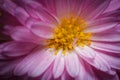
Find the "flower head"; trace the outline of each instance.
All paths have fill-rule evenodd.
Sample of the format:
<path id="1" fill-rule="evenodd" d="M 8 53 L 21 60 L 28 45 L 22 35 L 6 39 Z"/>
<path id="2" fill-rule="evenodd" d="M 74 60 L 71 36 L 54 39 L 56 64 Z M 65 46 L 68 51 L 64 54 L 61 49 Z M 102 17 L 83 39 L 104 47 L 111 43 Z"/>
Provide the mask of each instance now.
<path id="1" fill-rule="evenodd" d="M 120 0 L 16 0 L 18 1 L 12 0 L 0 0 L 0 7 L 4 10 L 11 14 L 11 18 L 16 19 L 20 23 L 16 25 L 9 24 L 4 26 L 4 30 L 3 33 L 11 37 L 12 39 L 11 41 L 0 44 L 0 60 L 2 60 L 0 63 L 0 75 L 9 75 L 13 74 L 16 76 L 24 76 L 27 80 L 31 79 L 25 77 L 30 77 L 39 80 L 54 80 L 58 79 L 63 80 L 74 80 L 72 79 L 79 80 L 119 80 L 116 70 L 120 70 L 120 37 L 119 39 L 120 33 Z"/>

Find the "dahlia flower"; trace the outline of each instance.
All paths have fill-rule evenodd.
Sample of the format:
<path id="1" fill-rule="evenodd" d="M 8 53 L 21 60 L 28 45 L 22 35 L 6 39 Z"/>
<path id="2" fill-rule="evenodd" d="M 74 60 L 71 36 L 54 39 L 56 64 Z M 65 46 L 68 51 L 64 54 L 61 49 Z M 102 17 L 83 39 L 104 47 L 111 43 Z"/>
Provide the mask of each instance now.
<path id="1" fill-rule="evenodd" d="M 11 17 L 9 18 L 17 20 L 11 24 L 4 25 L 4 30 L 1 32 L 11 37 L 11 40 L 0 44 L 0 75 L 9 77 L 10 76 L 19 76 L 17 77 L 23 76 L 24 80 L 32 80 L 30 79 L 37 80 L 119 80 L 118 73 L 117 75 L 117 70 L 120 70 L 120 0 L 0 0 L 0 8 L 5 11 L 9 13 Z"/>

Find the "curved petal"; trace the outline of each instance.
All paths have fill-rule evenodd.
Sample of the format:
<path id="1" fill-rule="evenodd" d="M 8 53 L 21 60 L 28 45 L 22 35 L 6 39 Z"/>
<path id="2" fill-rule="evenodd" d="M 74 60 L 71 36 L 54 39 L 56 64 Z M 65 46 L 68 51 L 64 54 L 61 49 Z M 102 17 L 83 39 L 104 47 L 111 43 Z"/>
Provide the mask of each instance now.
<path id="1" fill-rule="evenodd" d="M 88 20 L 94 19 L 102 13 L 108 6 L 111 0 L 94 0 L 91 4 L 87 5 L 87 6 L 86 10 L 85 8 L 82 14 L 80 15 L 83 16 Z"/>
<path id="2" fill-rule="evenodd" d="M 120 18 L 116 17 L 103 17 L 105 18 L 100 18 L 96 20 L 93 22 L 89 23 L 87 27 L 85 28 L 85 32 L 100 33 L 98 32 L 107 31 L 109 29 L 113 28 L 114 27 L 119 23 L 120 19 Z"/>
<path id="3" fill-rule="evenodd" d="M 79 72 L 79 66 L 80 68 L 79 64 L 79 60 L 76 54 L 73 52 L 74 53 L 69 53 L 68 56 L 65 56 L 65 63 L 66 69 L 70 76 L 74 77 L 78 76 Z"/>
<path id="4" fill-rule="evenodd" d="M 37 45 L 32 43 L 22 42 L 16 42 L 15 41 L 11 42 L 5 43 L 1 45 L 0 46 L 4 46 L 2 48 L 1 55 L 7 56 L 10 57 L 15 57 L 22 56 L 27 54 L 31 51 L 33 51 L 31 50 L 37 46 Z M 24 47 L 24 48 L 23 49 L 23 47 Z"/>
<path id="5" fill-rule="evenodd" d="M 24 42 L 28 42 L 40 44 L 43 44 L 45 39 L 43 38 L 41 38 L 33 34 L 28 28 L 21 26 L 15 26 L 17 27 L 9 26 L 5 26 L 5 32 L 6 34 L 11 36 L 13 40 L 14 39 L 16 41 Z"/>
<path id="6" fill-rule="evenodd" d="M 59 78 L 62 74 L 64 70 L 64 58 L 60 55 L 61 53 L 61 52 L 59 52 L 60 54 L 57 55 L 57 56 L 54 63 L 53 70 L 53 75 L 55 79 Z"/>
<path id="7" fill-rule="evenodd" d="M 32 0 L 26 1 L 27 0 L 22 0 L 24 4 L 21 6 L 24 6 L 27 11 L 32 17 L 41 19 L 42 21 L 54 24 L 59 22 L 58 21 L 58 20 L 55 15 L 50 12 L 46 9 L 40 4 L 37 2 Z"/>
<path id="8" fill-rule="evenodd" d="M 82 57 L 89 58 L 90 59 L 94 59 L 95 55 L 96 55 L 92 49 L 87 46 L 83 47 L 85 48 L 76 47 L 75 49 L 78 54 Z"/>
<path id="9" fill-rule="evenodd" d="M 91 38 L 92 41 L 96 41 L 109 42 L 120 42 L 120 36 L 119 38 L 120 34 L 120 33 L 114 32 L 116 33 L 111 32 L 109 33 L 101 33 L 93 35 Z"/>
<path id="10" fill-rule="evenodd" d="M 114 53 L 118 53 L 119 55 L 120 51 L 120 43 L 112 43 L 98 42 L 92 42 L 91 47 L 95 49 L 104 51 L 111 52 L 114 54 Z"/>
<path id="11" fill-rule="evenodd" d="M 51 38 L 52 37 L 53 29 L 52 27 L 51 29 L 51 25 L 47 25 L 42 23 L 36 23 L 32 25 L 31 30 L 33 33 L 40 37 L 45 38 Z"/>
<path id="12" fill-rule="evenodd" d="M 52 67 L 50 65 L 50 67 L 43 75 L 41 79 L 40 78 L 36 80 L 51 80 L 52 76 L 52 74 L 50 74 L 52 71 Z"/>
<path id="13" fill-rule="evenodd" d="M 104 12 L 104 13 L 107 12 L 113 11 L 119 9 L 120 7 L 120 1 L 118 0 L 111 0 L 111 1 L 108 7 Z"/>
<path id="14" fill-rule="evenodd" d="M 87 62 L 82 63 L 84 62 L 80 62 L 80 72 L 77 78 L 75 79 L 78 80 L 96 80 L 96 76 L 93 71 L 92 68 L 89 64 L 84 64 Z"/>
<path id="15" fill-rule="evenodd" d="M 27 12 L 22 8 L 20 7 L 10 0 L 5 0 L 1 7 L 7 11 L 14 16 L 24 25 L 25 25 L 26 21 L 27 19 L 28 21 L 29 16 Z"/>
<path id="16" fill-rule="evenodd" d="M 111 67 L 112 68 L 116 69 L 120 69 L 120 56 L 116 55 L 110 55 L 108 52 L 107 54 L 104 52 L 97 51 L 97 53 L 101 55 L 109 64 Z"/>
<path id="17" fill-rule="evenodd" d="M 55 56 L 49 51 L 51 50 L 44 50 L 46 49 L 42 50 L 41 51 L 38 47 L 38 50 L 33 51 L 33 52 L 20 62 L 17 66 L 14 71 L 14 74 L 19 75 L 24 75 L 26 73 L 30 76 L 34 77 L 38 77 L 39 76 L 44 72 L 47 70 L 47 69 L 51 64 L 55 58 Z"/>

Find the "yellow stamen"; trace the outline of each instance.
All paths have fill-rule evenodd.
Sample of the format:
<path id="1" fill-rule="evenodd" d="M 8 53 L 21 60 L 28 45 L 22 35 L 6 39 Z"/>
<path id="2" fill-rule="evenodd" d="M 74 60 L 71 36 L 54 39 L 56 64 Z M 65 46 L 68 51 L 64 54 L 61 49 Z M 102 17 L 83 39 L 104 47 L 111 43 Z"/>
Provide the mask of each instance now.
<path id="1" fill-rule="evenodd" d="M 62 54 L 65 55 L 66 55 L 66 51 L 69 51 L 74 49 L 73 46 L 80 46 L 84 48 L 85 45 L 90 45 L 91 43 L 90 39 L 91 35 L 91 33 L 85 33 L 83 30 L 86 25 L 87 25 L 85 21 L 83 19 L 79 18 L 75 18 L 72 16 L 69 18 L 64 18 L 62 19 L 60 24 L 58 24 L 56 28 L 55 27 L 53 34 L 54 32 L 53 38 L 48 40 L 47 41 L 47 47 L 49 48 L 53 48 L 55 49 L 55 53 L 53 54 L 57 55 L 58 51 L 61 49 L 63 50 Z"/>

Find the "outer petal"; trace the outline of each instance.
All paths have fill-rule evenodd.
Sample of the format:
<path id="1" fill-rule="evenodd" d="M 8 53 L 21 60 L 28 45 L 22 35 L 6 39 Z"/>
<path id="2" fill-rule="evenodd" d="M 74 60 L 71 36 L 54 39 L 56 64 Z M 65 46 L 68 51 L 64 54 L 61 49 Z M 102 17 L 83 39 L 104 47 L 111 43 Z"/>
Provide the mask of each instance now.
<path id="1" fill-rule="evenodd" d="M 116 55 L 112 54 L 111 56 L 111 53 L 107 53 L 99 51 L 96 52 L 101 55 L 109 64 L 111 67 L 112 68 L 116 69 L 120 69 L 120 55 Z"/>
<path id="2" fill-rule="evenodd" d="M 61 76 L 64 70 L 64 59 L 61 55 L 61 52 L 59 52 L 55 60 L 53 68 L 53 74 L 55 79 Z"/>
<path id="3" fill-rule="evenodd" d="M 96 18 L 98 16 L 106 9 L 109 4 L 111 0 L 94 0 L 91 4 L 87 5 L 87 8 L 83 10 L 85 11 L 80 15 L 83 16 L 87 19 L 87 20 Z"/>
<path id="4" fill-rule="evenodd" d="M 54 24 L 58 22 L 58 20 L 55 16 L 55 15 L 51 13 L 40 4 L 38 2 L 31 0 L 27 1 L 25 0 L 21 0 L 23 1 L 23 5 L 21 5 L 25 7 L 25 8 L 32 17 L 41 19 L 42 21 Z"/>
<path id="5" fill-rule="evenodd" d="M 40 44 L 40 43 L 43 44 L 42 41 L 43 43 L 45 39 L 39 37 L 33 34 L 28 28 L 21 26 L 15 26 L 17 27 L 9 26 L 5 26 L 5 30 L 4 33 L 6 33 L 6 34 L 11 36 L 13 40 L 14 38 L 15 41 L 26 42 L 30 42 Z"/>
<path id="6" fill-rule="evenodd" d="M 113 17 L 115 16 L 111 17 L 110 16 L 101 18 L 98 19 L 93 22 L 89 23 L 87 27 L 85 28 L 85 32 L 99 33 L 100 32 L 106 31 L 114 27 L 119 23 L 120 19 L 119 17 Z"/>
<path id="7" fill-rule="evenodd" d="M 2 46 L 1 50 L 3 51 L 0 52 L 1 54 L 2 55 L 10 57 L 16 57 L 25 55 L 32 51 L 32 49 L 36 47 L 38 45 L 36 45 L 32 43 L 29 43 L 25 42 L 27 43 L 23 42 L 18 42 L 12 41 L 14 42 L 10 42 L 2 44 L 0 46 Z M 24 48 L 23 49 L 23 47 L 24 47 Z"/>
<path id="8" fill-rule="evenodd" d="M 120 8 L 120 1 L 118 0 L 112 0 L 108 7 L 104 12 L 104 13 L 107 12 L 113 11 Z"/>
<path id="9" fill-rule="evenodd" d="M 80 72 L 78 76 L 75 80 L 97 80 L 96 77 L 96 76 L 93 71 L 91 66 L 88 64 L 87 65 L 85 61 L 84 64 L 82 60 L 80 63 Z"/>
<path id="10" fill-rule="evenodd" d="M 44 71 L 45 73 L 45 69 L 46 71 L 47 69 L 51 64 L 55 58 L 53 54 L 48 50 L 41 50 L 40 52 L 39 48 L 37 51 L 36 49 L 34 53 L 34 51 L 22 61 L 18 64 L 14 72 L 16 75 L 22 75 L 26 73 L 28 73 L 29 76 L 36 77 L 40 76 Z"/>
<path id="11" fill-rule="evenodd" d="M 66 64 L 65 62 L 66 66 L 66 69 L 70 76 L 74 77 L 78 76 L 79 72 L 79 66 L 80 68 L 79 64 L 79 60 L 76 54 L 74 53 L 69 53 L 67 57 L 66 55 L 65 58 Z M 72 59 L 72 63 L 71 61 Z"/>
<path id="12" fill-rule="evenodd" d="M 26 20 L 28 20 L 29 16 L 28 14 L 23 8 L 19 7 L 14 3 L 10 0 L 4 0 L 4 2 L 1 7 L 7 11 L 14 16 L 23 24 L 25 24 Z"/>
<path id="13" fill-rule="evenodd" d="M 104 51 L 108 52 L 112 52 L 114 55 L 114 53 L 118 53 L 119 55 L 120 51 L 120 43 L 109 43 L 105 42 L 107 43 L 103 42 L 99 43 L 101 42 L 92 42 L 91 47 L 95 49 Z"/>

